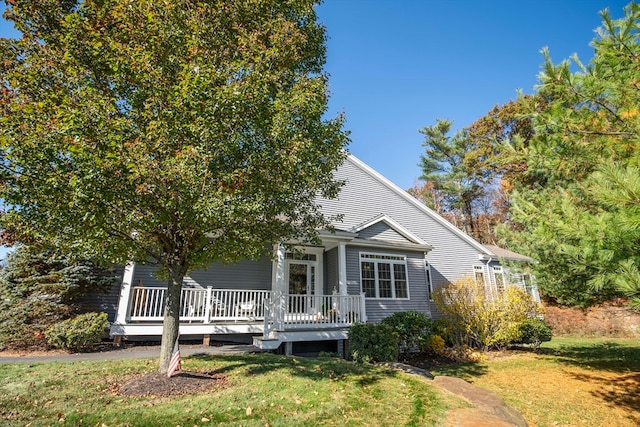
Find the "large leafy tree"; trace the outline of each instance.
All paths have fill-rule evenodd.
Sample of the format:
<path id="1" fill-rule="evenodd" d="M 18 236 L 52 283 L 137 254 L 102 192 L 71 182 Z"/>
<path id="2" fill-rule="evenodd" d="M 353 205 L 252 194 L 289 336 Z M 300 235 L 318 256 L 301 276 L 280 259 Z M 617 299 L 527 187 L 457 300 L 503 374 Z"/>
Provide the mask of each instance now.
<path id="1" fill-rule="evenodd" d="M 518 185 L 512 201 L 511 218 L 521 226 L 520 231 L 510 233 L 509 239 L 515 247 L 540 261 L 536 272 L 541 286 L 547 296 L 565 304 L 586 306 L 624 294 L 637 299 L 640 295 L 640 276 L 637 271 L 640 264 L 640 186 L 638 180 L 640 173 L 640 41 L 638 34 L 640 23 L 640 6 L 633 2 L 625 8 L 625 17 L 613 20 L 607 10 L 602 12 L 603 24 L 592 44 L 595 54 L 589 65 L 583 65 L 577 58 L 554 65 L 545 51 L 546 63 L 540 77 L 539 95 L 548 100 L 548 108 L 532 113 L 536 134 L 522 153 L 526 163 L 523 182 L 532 185 Z M 571 66 L 579 70 L 573 73 Z"/>
<path id="2" fill-rule="evenodd" d="M 334 197 L 339 189 L 332 172 L 344 158 L 347 138 L 340 117 L 326 121 L 327 81 L 323 68 L 325 57 L 325 31 L 317 22 L 313 0 L 181 1 L 12 0 L 5 15 L 22 33 L 21 38 L 0 41 L 1 177 L 0 195 L 8 206 L 1 225 L 20 241 L 36 241 L 87 254 L 106 263 L 154 260 L 166 274 L 168 284 L 159 370 L 166 371 L 177 333 L 180 292 L 185 273 L 214 261 L 228 262 L 270 254 L 273 243 L 293 239 L 304 242 L 315 238 L 317 229 L 329 225 L 315 204 L 316 196 Z"/>

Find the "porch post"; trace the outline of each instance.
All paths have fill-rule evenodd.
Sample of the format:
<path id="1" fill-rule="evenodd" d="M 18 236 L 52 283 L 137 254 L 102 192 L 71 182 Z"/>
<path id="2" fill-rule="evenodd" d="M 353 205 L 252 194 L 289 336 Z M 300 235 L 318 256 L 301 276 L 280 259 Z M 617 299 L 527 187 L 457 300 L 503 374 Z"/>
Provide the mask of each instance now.
<path id="1" fill-rule="evenodd" d="M 212 293 L 212 288 L 211 286 L 207 286 L 206 290 L 205 305 L 204 323 L 207 324 L 211 322 L 212 304 L 213 306 Z"/>
<path id="2" fill-rule="evenodd" d="M 338 264 L 339 272 L 338 276 L 339 291 L 340 295 L 348 295 L 347 285 L 346 262 L 346 244 L 343 242 L 339 242 L 338 247 Z"/>
<path id="3" fill-rule="evenodd" d="M 278 244 L 276 248 L 276 257 L 273 262 L 272 275 L 272 291 L 276 292 L 278 291 L 284 293 L 286 292 L 285 285 L 285 250 L 282 244 Z"/>
<path id="4" fill-rule="evenodd" d="M 276 257 L 273 263 L 272 274 L 272 293 L 271 295 L 273 312 L 271 312 L 274 328 L 277 332 L 284 329 L 284 321 L 287 308 L 285 302 L 284 294 L 286 293 L 285 284 L 285 249 L 282 244 L 278 244 L 276 248 Z M 265 317 L 265 323 L 269 320 Z"/>
<path id="5" fill-rule="evenodd" d="M 125 267 L 121 287 L 120 294 L 116 316 L 116 324 L 126 324 L 129 319 L 129 308 L 131 293 L 131 289 L 134 275 L 135 263 L 130 261 Z"/>

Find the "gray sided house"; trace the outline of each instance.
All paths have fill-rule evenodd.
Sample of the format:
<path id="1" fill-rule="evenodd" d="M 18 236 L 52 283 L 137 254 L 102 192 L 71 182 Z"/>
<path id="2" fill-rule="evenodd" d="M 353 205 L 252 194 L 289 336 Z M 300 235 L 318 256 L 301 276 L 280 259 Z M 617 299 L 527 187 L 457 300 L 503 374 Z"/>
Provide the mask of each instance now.
<path id="1" fill-rule="evenodd" d="M 290 351 L 293 342 L 316 341 L 341 341 L 348 338 L 348 327 L 355 322 L 376 322 L 398 311 L 415 310 L 434 317 L 438 315 L 430 294 L 440 286 L 463 276 L 473 276 L 484 283 L 488 292 L 497 294 L 503 286 L 518 285 L 538 298 L 535 286 L 523 269 L 513 274 L 500 261 L 505 259 L 521 264 L 531 263 L 531 259 L 494 247 L 483 246 L 351 154 L 335 173 L 336 179 L 346 181 L 337 199 L 317 199 L 326 216 L 341 215 L 341 221 L 334 223 L 335 232 L 321 231 L 321 245 L 312 247 L 301 246 L 290 252 L 281 245 L 274 245 L 274 258 L 257 261 L 245 261 L 232 265 L 213 264 L 207 269 L 192 272 L 184 281 L 180 334 L 219 338 L 244 336 L 252 339 L 254 344 L 264 349 L 275 349 L 285 342 L 285 350 Z M 162 311 L 166 284 L 157 280 L 151 267 L 131 264 L 125 267 L 116 313 L 112 313 L 111 335 L 115 337 L 160 336 L 162 331 Z"/>

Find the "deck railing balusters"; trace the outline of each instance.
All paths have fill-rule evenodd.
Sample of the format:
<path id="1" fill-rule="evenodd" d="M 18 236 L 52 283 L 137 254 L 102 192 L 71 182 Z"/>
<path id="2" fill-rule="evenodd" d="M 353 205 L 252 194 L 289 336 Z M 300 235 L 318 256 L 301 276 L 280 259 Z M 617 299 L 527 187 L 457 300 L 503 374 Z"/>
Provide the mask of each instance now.
<path id="1" fill-rule="evenodd" d="M 181 296 L 180 321 L 209 323 L 216 322 L 253 322 L 265 319 L 273 325 L 286 328 L 344 327 L 356 322 L 366 321 L 364 295 L 316 295 L 280 294 L 276 296 L 269 290 L 247 290 L 215 289 L 210 288 L 183 288 Z M 134 287 L 131 302 L 131 321 L 162 321 L 163 312 L 166 295 L 166 288 L 152 287 Z M 271 310 L 266 310 L 265 304 L 271 300 Z"/>

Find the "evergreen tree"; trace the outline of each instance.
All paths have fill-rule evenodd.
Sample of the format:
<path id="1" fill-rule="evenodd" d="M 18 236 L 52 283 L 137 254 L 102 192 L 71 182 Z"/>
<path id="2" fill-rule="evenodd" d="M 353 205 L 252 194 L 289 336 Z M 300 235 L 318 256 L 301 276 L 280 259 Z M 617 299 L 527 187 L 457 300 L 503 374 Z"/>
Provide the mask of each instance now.
<path id="1" fill-rule="evenodd" d="M 536 135 L 521 153 L 526 162 L 525 179 L 517 185 L 512 201 L 511 218 L 519 226 L 506 234 L 513 248 L 538 260 L 539 264 L 535 267 L 539 285 L 548 297 L 564 304 L 587 306 L 622 295 L 637 298 L 640 294 L 638 267 L 640 263 L 640 218 L 638 211 L 640 204 L 640 111 L 640 66 L 640 40 L 638 34 L 640 22 L 640 6 L 632 2 L 625 9 L 625 17 L 613 20 L 608 11 L 602 12 L 603 24 L 593 42 L 594 58 L 586 67 L 577 57 L 554 66 L 546 50 L 544 71 L 540 76 L 538 95 L 550 101 L 548 107 L 541 111 L 531 111 Z M 571 65 L 578 67 L 578 71 L 572 72 Z"/>
<path id="2" fill-rule="evenodd" d="M 425 136 L 423 144 L 425 151 L 421 157 L 422 179 L 426 181 L 433 197 L 423 196 L 424 200 L 439 200 L 440 212 L 453 218 L 453 223 L 474 237 L 478 238 L 476 225 L 477 219 L 478 204 L 485 195 L 484 183 L 486 183 L 479 171 L 470 166 L 466 158 L 475 148 L 464 129 L 451 136 L 447 135 L 451 131 L 452 122 L 438 119 L 435 125 L 426 127 L 419 131 Z M 456 224 L 458 218 L 462 218 L 461 225 Z M 420 193 L 420 189 L 413 191 Z"/>
<path id="3" fill-rule="evenodd" d="M 46 347 L 44 332 L 48 327 L 81 312 L 80 299 L 89 292 L 107 292 L 116 282 L 116 276 L 112 270 L 98 267 L 88 260 L 72 261 L 69 257 L 59 256 L 49 252 L 40 252 L 30 247 L 22 246 L 10 253 L 7 258 L 7 264 L 0 272 L 0 349 L 15 348 L 41 348 Z"/>

